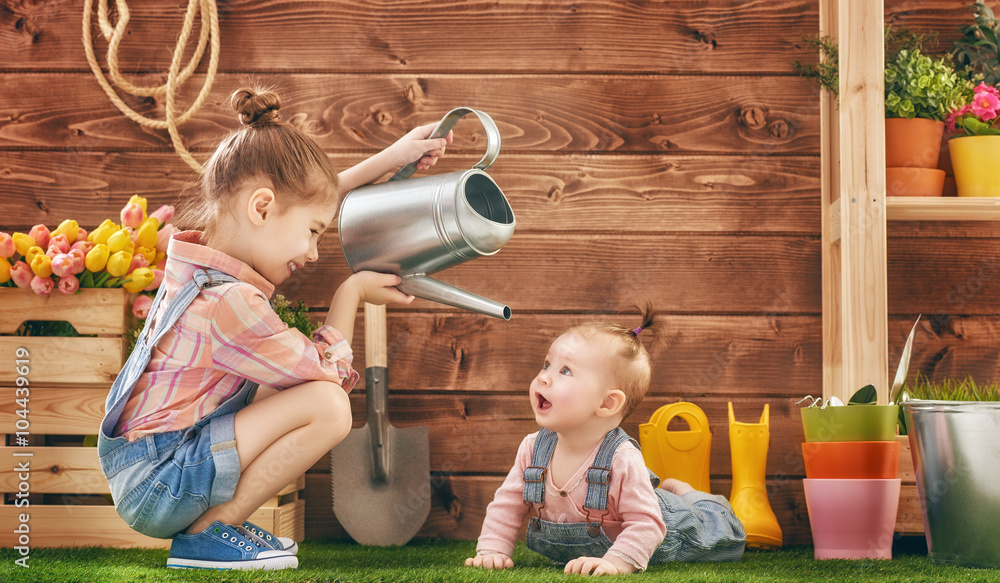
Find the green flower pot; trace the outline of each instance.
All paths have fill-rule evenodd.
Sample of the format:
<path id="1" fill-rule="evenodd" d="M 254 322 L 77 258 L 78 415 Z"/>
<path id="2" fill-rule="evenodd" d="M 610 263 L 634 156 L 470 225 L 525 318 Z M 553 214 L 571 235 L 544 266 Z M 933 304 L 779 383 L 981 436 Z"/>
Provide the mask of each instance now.
<path id="1" fill-rule="evenodd" d="M 824 409 L 817 407 L 805 407 L 800 409 L 806 442 L 865 441 L 895 441 L 898 416 L 898 405 L 847 405 L 845 406 L 829 406 Z"/>

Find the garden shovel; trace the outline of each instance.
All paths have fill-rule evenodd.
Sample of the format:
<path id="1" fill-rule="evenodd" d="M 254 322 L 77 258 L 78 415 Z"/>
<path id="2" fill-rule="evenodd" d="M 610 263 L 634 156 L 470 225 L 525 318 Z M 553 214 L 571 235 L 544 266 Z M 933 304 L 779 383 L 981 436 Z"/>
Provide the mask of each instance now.
<path id="1" fill-rule="evenodd" d="M 331 475 L 333 510 L 337 519 L 353 539 L 361 545 L 405 545 L 424 524 L 430 509 L 430 485 L 428 427 L 395 428 L 390 424 L 387 414 L 387 392 L 388 386 L 386 316 L 385 306 L 377 306 L 365 303 L 366 388 L 366 426 L 351 430 L 347 437 L 331 451 Z"/>

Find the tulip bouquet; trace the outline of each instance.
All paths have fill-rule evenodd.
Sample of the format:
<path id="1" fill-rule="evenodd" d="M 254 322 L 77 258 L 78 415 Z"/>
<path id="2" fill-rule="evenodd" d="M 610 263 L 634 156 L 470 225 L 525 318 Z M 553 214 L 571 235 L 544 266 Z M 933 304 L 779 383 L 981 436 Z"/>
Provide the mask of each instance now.
<path id="1" fill-rule="evenodd" d="M 173 207 L 166 205 L 151 213 L 146 213 L 146 199 L 133 195 L 120 212 L 120 224 L 108 219 L 89 232 L 82 228 L 73 220 L 65 220 L 52 232 L 43 224 L 36 225 L 27 233 L 0 233 L 0 287 L 18 287 L 46 296 L 56 289 L 65 294 L 75 294 L 81 288 L 106 288 L 121 287 L 130 293 L 156 290 L 163 278 L 163 264 L 168 241 L 176 228 L 169 224 L 174 212 Z M 148 296 L 139 296 L 133 309 L 138 317 L 145 317 L 140 312 L 144 305 L 148 310 Z"/>

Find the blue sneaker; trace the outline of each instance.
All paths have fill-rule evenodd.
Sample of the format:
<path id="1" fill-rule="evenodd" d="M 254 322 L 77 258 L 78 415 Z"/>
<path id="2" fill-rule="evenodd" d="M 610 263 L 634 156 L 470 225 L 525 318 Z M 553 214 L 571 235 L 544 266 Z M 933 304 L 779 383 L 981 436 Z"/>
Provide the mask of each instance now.
<path id="1" fill-rule="evenodd" d="M 192 568 L 226 570 L 232 569 L 239 570 L 257 569 L 272 570 L 291 568 L 298 568 L 298 558 L 288 552 L 271 548 L 261 538 L 242 527 L 236 527 L 216 521 L 199 534 L 178 534 L 174 536 L 167 562 L 167 568 Z"/>
<path id="2" fill-rule="evenodd" d="M 266 545 L 274 550 L 282 550 L 290 553 L 296 555 L 299 549 L 297 544 L 292 538 L 276 536 L 246 520 L 241 526 L 246 529 L 263 540 Z"/>

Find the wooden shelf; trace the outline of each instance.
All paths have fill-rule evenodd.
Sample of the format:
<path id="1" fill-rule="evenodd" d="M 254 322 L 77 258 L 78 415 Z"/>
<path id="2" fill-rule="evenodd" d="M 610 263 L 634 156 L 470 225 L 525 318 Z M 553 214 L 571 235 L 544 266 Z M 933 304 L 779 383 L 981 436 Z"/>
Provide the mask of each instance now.
<path id="1" fill-rule="evenodd" d="M 983 220 L 1000 220 L 1000 197 L 899 197 L 887 196 L 885 200 L 886 212 L 886 219 L 892 221 L 920 221 Z"/>

